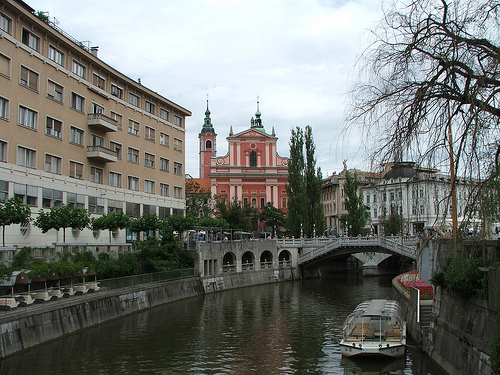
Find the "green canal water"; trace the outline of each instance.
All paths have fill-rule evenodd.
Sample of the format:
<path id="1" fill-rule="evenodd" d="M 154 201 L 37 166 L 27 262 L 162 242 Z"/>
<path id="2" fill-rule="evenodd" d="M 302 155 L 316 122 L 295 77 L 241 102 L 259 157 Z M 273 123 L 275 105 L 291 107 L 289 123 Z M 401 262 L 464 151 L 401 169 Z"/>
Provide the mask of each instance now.
<path id="1" fill-rule="evenodd" d="M 356 274 L 346 274 L 338 277 L 273 284 L 244 288 L 171 303 L 98 326 L 40 346 L 0 361 L 0 374 L 49 374 L 53 375 L 90 374 L 309 374 L 422 374 L 443 375 L 414 344 L 409 346 L 405 357 L 399 360 L 369 361 L 350 360 L 341 357 L 339 343 L 344 320 L 358 303 L 371 298 L 392 298 L 391 277 L 376 277 L 364 278 Z"/>

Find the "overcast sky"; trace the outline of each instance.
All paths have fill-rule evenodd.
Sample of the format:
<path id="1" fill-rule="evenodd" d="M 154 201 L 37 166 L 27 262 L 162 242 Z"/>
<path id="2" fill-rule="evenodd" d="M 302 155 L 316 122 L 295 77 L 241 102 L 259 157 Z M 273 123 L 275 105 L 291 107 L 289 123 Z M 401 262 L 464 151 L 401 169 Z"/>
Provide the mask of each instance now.
<path id="1" fill-rule="evenodd" d="M 230 125 L 236 134 L 250 127 L 250 120 L 256 111 L 257 96 L 259 96 L 264 128 L 270 133 L 274 125 L 278 141 L 278 148 L 280 156 L 289 156 L 288 145 L 291 127 L 311 125 L 313 129 L 318 163 L 324 175 L 342 171 L 342 160 L 347 159 L 348 168 L 365 168 L 366 155 L 360 150 L 360 143 L 353 132 L 348 140 L 341 136 L 342 118 L 347 99 L 345 95 L 355 77 L 353 69 L 357 57 L 368 45 L 368 29 L 373 28 L 382 16 L 380 0 L 107 0 L 85 0 L 82 7 L 82 1 L 70 0 L 25 0 L 35 10 L 48 11 L 51 20 L 55 17 L 62 29 L 80 41 L 90 41 L 90 45 L 99 47 L 99 58 L 132 79 L 140 78 L 143 85 L 191 111 L 193 115 L 186 120 L 186 173 L 199 177 L 198 154 L 198 134 L 202 127 L 208 93 L 212 122 L 218 135 L 217 143 L 218 155 L 226 155 Z"/>

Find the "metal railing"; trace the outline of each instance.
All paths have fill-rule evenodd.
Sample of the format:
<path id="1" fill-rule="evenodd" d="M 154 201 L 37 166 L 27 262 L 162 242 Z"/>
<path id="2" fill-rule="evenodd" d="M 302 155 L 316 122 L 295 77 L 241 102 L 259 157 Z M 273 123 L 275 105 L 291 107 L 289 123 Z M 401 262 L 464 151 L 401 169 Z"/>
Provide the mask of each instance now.
<path id="1" fill-rule="evenodd" d="M 192 268 L 186 269 L 165 271 L 131 276 L 109 279 L 99 280 L 101 290 L 102 289 L 116 289 L 134 286 L 144 284 L 158 282 L 168 281 L 198 276 L 198 272 L 196 268 Z"/>

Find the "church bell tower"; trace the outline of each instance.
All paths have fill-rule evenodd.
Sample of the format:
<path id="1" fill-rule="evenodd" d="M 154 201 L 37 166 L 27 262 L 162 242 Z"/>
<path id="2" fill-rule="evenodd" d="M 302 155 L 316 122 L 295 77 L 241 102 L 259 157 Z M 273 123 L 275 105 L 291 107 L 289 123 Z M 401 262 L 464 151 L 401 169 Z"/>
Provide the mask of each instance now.
<path id="1" fill-rule="evenodd" d="M 207 100 L 207 108 L 205 112 L 205 117 L 203 126 L 199 135 L 199 157 L 200 167 L 199 178 L 206 178 L 209 176 L 211 168 L 211 158 L 217 156 L 216 149 L 216 135 L 215 130 L 211 122 L 210 113 L 208 106 L 208 97 Z"/>

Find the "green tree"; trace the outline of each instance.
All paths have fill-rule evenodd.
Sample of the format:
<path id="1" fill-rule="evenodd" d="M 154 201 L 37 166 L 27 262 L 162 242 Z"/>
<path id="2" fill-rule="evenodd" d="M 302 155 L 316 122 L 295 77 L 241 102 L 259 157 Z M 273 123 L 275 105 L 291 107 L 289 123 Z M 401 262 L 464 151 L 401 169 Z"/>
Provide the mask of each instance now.
<path id="1" fill-rule="evenodd" d="M 70 207 L 64 204 L 59 207 L 52 207 L 49 211 L 45 212 L 41 209 L 35 221 L 35 225 L 41 229 L 44 234 L 51 229 L 59 231 L 62 227 L 63 231 L 63 241 L 64 243 L 66 238 L 65 233 L 65 229 L 69 227 L 75 229 L 82 230 L 90 224 L 90 217 L 88 212 L 86 209 L 75 207 Z"/>
<path id="2" fill-rule="evenodd" d="M 91 230 L 109 230 L 109 241 L 112 242 L 112 232 L 119 229 L 123 229 L 127 228 L 130 224 L 130 217 L 121 211 L 115 211 L 110 213 L 99 216 L 91 219 Z"/>
<path id="3" fill-rule="evenodd" d="M 256 215 L 255 209 L 247 205 L 244 205 L 234 197 L 228 206 L 227 204 L 225 195 L 217 198 L 216 205 L 218 218 L 225 220 L 228 224 L 230 228 L 235 229 L 240 229 L 244 231 L 252 231 L 251 218 Z"/>
<path id="4" fill-rule="evenodd" d="M 304 172 L 305 167 L 303 150 L 304 148 L 304 141 L 303 130 L 299 127 L 291 130 L 291 135 L 289 144 L 290 148 L 290 157 L 288 165 L 288 183 L 286 187 L 286 191 L 288 196 L 288 215 L 286 225 L 287 230 L 290 235 L 295 237 L 299 237 L 303 234 L 304 224 L 307 219 L 307 201 L 306 186 Z"/>
<path id="5" fill-rule="evenodd" d="M 402 226 L 403 222 L 402 217 L 399 213 L 397 207 L 393 206 L 391 208 L 391 213 L 388 219 L 384 221 L 384 227 L 385 235 L 392 236 L 398 235 L 400 234 L 402 230 Z"/>
<path id="6" fill-rule="evenodd" d="M 5 246 L 5 230 L 6 226 L 13 224 L 20 224 L 29 222 L 31 219 L 31 210 L 29 206 L 25 204 L 19 199 L 13 198 L 9 198 L 8 200 L 0 202 L 0 225 L 2 226 L 3 238 L 3 246 Z"/>
<path id="7" fill-rule="evenodd" d="M 323 213 L 323 207 L 321 203 L 322 177 L 320 168 L 316 168 L 315 151 L 315 146 L 312 133 L 312 128 L 307 125 L 304 132 L 299 126 L 291 130 L 290 147 L 290 158 L 288 166 L 288 183 L 286 189 L 288 196 L 288 215 L 286 227 L 290 235 L 298 237 L 302 234 L 309 237 L 323 232 L 325 227 L 325 221 Z"/>
<path id="8" fill-rule="evenodd" d="M 353 176 L 346 168 L 345 173 L 345 182 L 343 186 L 345 197 L 345 207 L 348 213 L 346 219 L 346 223 L 349 236 L 357 236 L 362 234 L 366 223 L 365 206 L 363 202 L 363 197 L 359 190 L 359 181 L 356 172 Z"/>
<path id="9" fill-rule="evenodd" d="M 306 190 L 308 201 L 307 217 L 309 218 L 308 224 L 309 226 L 307 232 L 311 235 L 315 236 L 324 231 L 326 226 L 324 216 L 323 205 L 321 202 L 321 196 L 323 180 L 320 167 L 316 168 L 315 147 L 312 131 L 312 127 L 306 126 L 304 134 L 306 157 L 305 172 Z"/>
<path id="10" fill-rule="evenodd" d="M 271 228 L 273 236 L 276 235 L 276 232 L 279 228 L 284 227 L 286 220 L 286 215 L 284 211 L 273 206 L 272 202 L 268 202 L 262 209 L 260 213 L 259 217 L 261 221 L 265 222 L 267 228 Z"/>
<path id="11" fill-rule="evenodd" d="M 191 179 L 186 179 L 186 216 L 190 216 L 194 218 L 200 218 L 209 217 L 213 214 L 215 206 L 215 202 L 210 191 L 206 191 L 205 189 L 201 187 L 199 183 Z"/>

